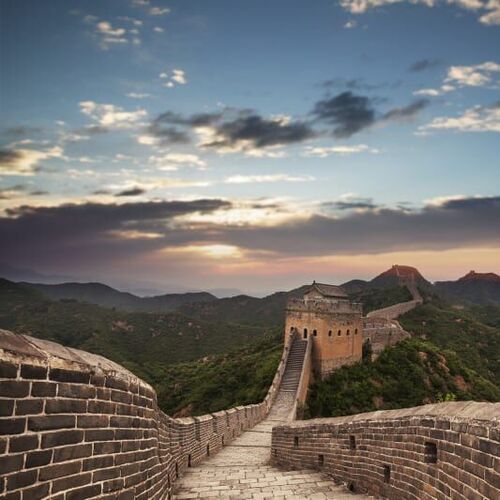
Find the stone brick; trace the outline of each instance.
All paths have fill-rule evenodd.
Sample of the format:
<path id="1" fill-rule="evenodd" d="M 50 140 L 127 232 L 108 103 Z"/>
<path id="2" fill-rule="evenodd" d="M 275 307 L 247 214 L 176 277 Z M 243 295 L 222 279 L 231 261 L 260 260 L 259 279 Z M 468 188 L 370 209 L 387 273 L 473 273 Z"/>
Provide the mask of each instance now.
<path id="1" fill-rule="evenodd" d="M 0 361 L 0 378 L 16 378 L 17 374 L 17 366 L 8 362 L 4 361 Z"/>
<path id="2" fill-rule="evenodd" d="M 5 419 L 0 419 L 0 435 L 4 435 L 19 434 L 24 432 L 26 425 L 26 418 L 9 418 Z"/>
<path id="3" fill-rule="evenodd" d="M 82 486 L 87 485 L 91 482 L 92 478 L 91 473 L 83 473 L 69 476 L 57 479 L 53 482 L 52 489 L 52 493 L 56 493 L 64 490 L 71 489 Z"/>
<path id="4" fill-rule="evenodd" d="M 106 377 L 105 384 L 106 387 L 123 391 L 128 391 L 129 385 L 127 381 L 113 377 Z"/>
<path id="5" fill-rule="evenodd" d="M 26 381 L 10 380 L 2 380 L 0 383 L 0 396 L 10 398 L 22 398 L 28 396 L 30 388 L 30 383 Z"/>
<path id="6" fill-rule="evenodd" d="M 114 414 L 116 410 L 116 404 L 104 401 L 88 401 L 88 413 L 105 414 Z"/>
<path id="7" fill-rule="evenodd" d="M 98 442 L 94 443 L 94 454 L 96 455 L 120 453 L 122 445 L 121 442 L 111 441 L 109 442 Z"/>
<path id="8" fill-rule="evenodd" d="M 31 395 L 37 397 L 51 397 L 56 395 L 57 385 L 56 383 L 48 382 L 33 382 L 32 385 Z"/>
<path id="9" fill-rule="evenodd" d="M 16 407 L 15 414 L 18 415 L 31 415 L 38 414 L 42 413 L 43 409 L 44 401 L 43 399 L 26 399 L 22 400 L 18 400 L 16 403 Z"/>
<path id="10" fill-rule="evenodd" d="M 115 437 L 115 431 L 111 429 L 98 429 L 94 430 L 85 430 L 85 441 L 112 441 Z"/>
<path id="11" fill-rule="evenodd" d="M 15 400 L 11 400 L 3 399 L 4 400 L 0 400 L 0 416 L 9 416 L 13 415 L 15 403 Z"/>
<path id="12" fill-rule="evenodd" d="M 53 461 L 54 463 L 72 460 L 79 458 L 84 458 L 88 457 L 92 455 L 92 443 L 85 444 L 81 443 L 76 445 L 68 446 L 54 449 Z"/>
<path id="13" fill-rule="evenodd" d="M 67 382 L 88 384 L 90 380 L 90 373 L 88 372 L 75 371 L 56 368 L 51 368 L 49 374 L 50 380 L 61 382 Z"/>
<path id="14" fill-rule="evenodd" d="M 83 461 L 83 470 L 86 471 L 110 467 L 114 465 L 114 456 L 103 456 L 91 458 L 87 459 Z"/>
<path id="15" fill-rule="evenodd" d="M 38 435 L 30 434 L 26 435 L 11 437 L 9 441 L 9 453 L 14 453 L 26 451 L 35 449 L 38 447 L 39 439 Z"/>
<path id="16" fill-rule="evenodd" d="M 61 431 L 42 435 L 42 439 L 41 448 L 50 448 L 52 447 L 80 443 L 83 439 L 83 431 L 75 430 L 71 430 L 67 431 Z"/>
<path id="17" fill-rule="evenodd" d="M 99 496 L 101 492 L 101 485 L 99 484 L 97 485 L 92 485 L 79 488 L 71 491 L 66 494 L 66 500 L 85 500 L 83 499 Z"/>
<path id="18" fill-rule="evenodd" d="M 38 467 L 49 464 L 51 461 L 53 450 L 45 450 L 43 451 L 34 451 L 27 454 L 26 457 L 25 467 L 28 469 L 31 468 Z"/>
<path id="19" fill-rule="evenodd" d="M 46 379 L 48 371 L 47 367 L 24 364 L 21 367 L 21 371 L 20 373 L 22 378 L 27 379 Z"/>
<path id="20" fill-rule="evenodd" d="M 45 415 L 43 416 L 30 417 L 28 420 L 28 429 L 34 431 L 48 430 L 70 428 L 75 428 L 76 417 L 72 415 Z"/>
<path id="21" fill-rule="evenodd" d="M 24 488 L 33 484 L 37 481 L 37 473 L 36 469 L 31 471 L 25 471 L 10 475 L 7 479 L 7 491 L 14 490 Z"/>
<path id="22" fill-rule="evenodd" d="M 44 481 L 53 479 L 65 476 L 69 476 L 80 472 L 82 464 L 78 461 L 79 462 L 71 462 L 58 464 L 44 467 L 39 470 L 39 481 Z"/>
<path id="23" fill-rule="evenodd" d="M 5 455 L 0 457 L 0 477 L 10 472 L 22 469 L 23 465 L 24 457 L 23 455 Z"/>
<path id="24" fill-rule="evenodd" d="M 78 416 L 77 421 L 77 427 L 82 428 L 94 428 L 109 427 L 109 417 L 102 415 L 86 415 L 84 416 Z"/>
<path id="25" fill-rule="evenodd" d="M 22 495 L 23 500 L 39 500 L 43 499 L 47 497 L 49 492 L 50 483 L 47 483 L 39 485 L 33 487 L 24 489 Z"/>
<path id="26" fill-rule="evenodd" d="M 86 413 L 87 409 L 87 402 L 83 400 L 69 399 L 53 399 L 51 400 L 47 400 L 46 405 L 45 411 L 49 414 L 62 413 Z"/>
<path id="27" fill-rule="evenodd" d="M 61 397 L 73 398 L 82 399 L 87 399 L 94 398 L 96 391 L 95 387 L 84 385 L 72 384 L 66 383 L 62 383 L 58 385 L 58 396 Z"/>

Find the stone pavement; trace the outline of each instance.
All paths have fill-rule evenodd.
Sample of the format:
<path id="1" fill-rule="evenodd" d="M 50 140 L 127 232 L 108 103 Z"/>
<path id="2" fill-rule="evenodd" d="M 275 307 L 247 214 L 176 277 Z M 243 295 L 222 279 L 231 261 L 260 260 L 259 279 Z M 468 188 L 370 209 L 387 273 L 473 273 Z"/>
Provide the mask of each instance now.
<path id="1" fill-rule="evenodd" d="M 280 393 L 268 417 L 251 429 L 246 431 L 214 456 L 208 459 L 198 466 L 187 470 L 184 476 L 176 482 L 173 498 L 177 500 L 213 498 L 250 499 L 325 499 L 352 500 L 356 495 L 349 492 L 342 486 L 335 485 L 333 481 L 316 471 L 309 470 L 293 471 L 284 471 L 269 465 L 272 427 L 286 422 L 294 398 L 288 395 Z"/>

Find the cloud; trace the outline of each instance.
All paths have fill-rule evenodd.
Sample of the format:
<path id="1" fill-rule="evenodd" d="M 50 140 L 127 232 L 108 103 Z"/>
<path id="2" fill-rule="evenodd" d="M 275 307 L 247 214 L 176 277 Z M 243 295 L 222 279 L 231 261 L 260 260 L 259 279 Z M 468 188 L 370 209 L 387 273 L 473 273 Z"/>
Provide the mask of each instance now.
<path id="1" fill-rule="evenodd" d="M 114 195 L 117 197 L 129 197 L 138 196 L 146 193 L 146 190 L 140 187 L 131 187 L 133 188 L 126 189 L 119 192 Z"/>
<path id="2" fill-rule="evenodd" d="M 148 93 L 144 93 L 130 92 L 131 93 L 127 93 L 126 96 L 131 98 L 138 99 L 144 99 L 152 96 Z"/>
<path id="3" fill-rule="evenodd" d="M 490 61 L 481 64 L 469 66 L 451 66 L 448 70 L 447 76 L 444 82 L 452 85 L 465 86 L 480 87 L 488 85 L 492 83 L 493 73 L 500 73 L 500 64 L 495 62 Z"/>
<path id="4" fill-rule="evenodd" d="M 55 146 L 46 150 L 24 149 L 6 149 L 0 150 L 0 175 L 32 175 L 37 171 L 39 163 L 45 160 L 53 158 L 63 158 L 63 150 L 60 146 Z"/>
<path id="5" fill-rule="evenodd" d="M 237 184 L 260 183 L 287 182 L 307 182 L 315 180 L 315 178 L 311 176 L 293 176 L 286 174 L 275 174 L 273 175 L 239 175 L 231 176 L 225 179 L 223 183 L 230 184 Z"/>
<path id="6" fill-rule="evenodd" d="M 480 16 L 478 19 L 481 23 L 489 25 L 500 25 L 500 0 L 340 0 L 340 4 L 344 9 L 352 14 L 358 15 L 363 14 L 371 9 L 400 3 L 417 4 L 423 5 L 431 8 L 439 4 L 450 5 L 454 5 L 459 8 L 474 12 L 478 12 Z"/>
<path id="7" fill-rule="evenodd" d="M 356 27 L 358 23 L 357 22 L 356 20 L 349 20 L 344 24 L 344 28 L 348 29 L 352 29 Z"/>
<path id="8" fill-rule="evenodd" d="M 410 120 L 416 117 L 416 115 L 426 107 L 428 106 L 429 102 L 427 99 L 418 99 L 406 106 L 402 107 L 395 108 L 389 111 L 383 115 L 382 120 L 389 121 L 394 120 L 392 121 Z"/>
<path id="9" fill-rule="evenodd" d="M 448 130 L 460 132 L 500 132 L 500 101 L 490 106 L 476 106 L 466 109 L 459 117 L 436 117 L 429 124 L 419 127 L 419 133 L 425 133 L 431 130 Z"/>
<path id="10" fill-rule="evenodd" d="M 154 32 L 159 33 L 164 33 L 165 31 L 165 29 L 163 27 L 155 26 L 153 29 Z"/>
<path id="11" fill-rule="evenodd" d="M 100 104 L 93 101 L 83 101 L 79 103 L 81 112 L 96 122 L 98 126 L 104 129 L 112 129 L 117 130 L 134 128 L 141 124 L 141 122 L 147 115 L 147 111 L 144 109 L 138 109 L 134 111 L 126 111 L 122 108 L 111 104 Z"/>
<path id="12" fill-rule="evenodd" d="M 429 202 L 418 209 L 381 207 L 370 199 L 350 196 L 319 206 L 319 212 L 298 211 L 296 202 L 255 203 L 245 208 L 225 200 L 212 199 L 114 204 L 97 204 L 93 203 L 62 205 L 55 207 L 23 207 L 8 209 L 0 221 L 2 240 L 0 247 L 0 262 L 21 262 L 25 265 L 77 266 L 86 263 L 101 267 L 134 257 L 146 262 L 152 251 L 163 251 L 195 245 L 224 245 L 236 247 L 244 253 L 258 253 L 274 256 L 322 256 L 372 254 L 400 251 L 442 250 L 464 248 L 496 247 L 500 245 L 500 196 L 482 197 L 449 197 Z M 155 234 L 155 238 L 145 236 Z"/>
<path id="13" fill-rule="evenodd" d="M 304 156 L 324 158 L 333 155 L 345 156 L 354 154 L 363 153 L 379 154 L 380 150 L 368 146 L 363 144 L 358 145 L 353 145 L 351 146 L 345 145 L 326 147 L 307 147 L 304 152 Z"/>
<path id="14" fill-rule="evenodd" d="M 337 138 L 347 138 L 367 127 L 371 126 L 375 121 L 375 111 L 369 98 L 365 96 L 357 95 L 349 91 L 340 93 L 336 96 L 317 102 L 312 113 L 317 119 L 333 126 L 333 135 Z"/>
<path id="15" fill-rule="evenodd" d="M 148 12 L 149 12 L 150 15 L 155 16 L 161 16 L 170 13 L 170 9 L 165 7 L 166 8 L 156 7 L 151 7 Z"/>
<path id="16" fill-rule="evenodd" d="M 163 86 L 168 88 L 172 88 L 178 85 L 184 85 L 188 84 L 186 75 L 184 70 L 178 69 L 173 69 L 172 74 L 165 72 L 160 73 L 159 78 L 164 81 Z"/>
<path id="17" fill-rule="evenodd" d="M 4 188 L 0 188 L 0 201 L 14 199 L 12 198 L 17 198 L 24 195 L 25 194 L 26 186 L 18 184 L 16 185 Z"/>
<path id="18" fill-rule="evenodd" d="M 441 61 L 438 59 L 421 59 L 419 60 L 414 62 L 408 69 L 408 71 L 413 72 L 421 72 L 430 69 L 434 68 L 441 65 Z"/>
<path id="19" fill-rule="evenodd" d="M 182 167 L 192 167 L 201 170 L 206 169 L 206 162 L 194 154 L 176 153 L 168 153 L 161 156 L 152 156 L 149 158 L 149 162 L 155 165 L 159 170 L 168 171 L 175 171 Z"/>

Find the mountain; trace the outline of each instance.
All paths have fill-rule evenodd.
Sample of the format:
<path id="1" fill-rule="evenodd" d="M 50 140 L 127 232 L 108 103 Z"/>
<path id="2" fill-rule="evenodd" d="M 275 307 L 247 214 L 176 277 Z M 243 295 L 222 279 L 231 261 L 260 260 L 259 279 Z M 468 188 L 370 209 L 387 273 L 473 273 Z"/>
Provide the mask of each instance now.
<path id="1" fill-rule="evenodd" d="M 375 288 L 382 288 L 394 286 L 399 286 L 406 284 L 414 283 L 419 287 L 425 289 L 432 289 L 432 284 L 424 278 L 416 268 L 410 266 L 400 265 L 393 265 L 390 269 L 380 274 L 370 281 L 370 287 Z"/>
<path id="2" fill-rule="evenodd" d="M 500 276 L 494 273 L 477 273 L 471 270 L 469 273 L 455 281 L 444 281 L 435 283 L 435 288 L 440 294 L 452 301 L 467 302 L 484 305 L 491 304 L 500 304 Z"/>
<path id="3" fill-rule="evenodd" d="M 346 293 L 350 295 L 359 293 L 369 287 L 370 283 L 370 282 L 364 280 L 358 279 L 354 279 L 340 285 L 342 289 L 344 289 Z"/>
<path id="4" fill-rule="evenodd" d="M 107 357 L 134 371 L 140 376 L 144 374 L 144 367 L 149 367 L 155 364 L 165 364 L 189 361 L 206 356 L 225 352 L 262 336 L 265 332 L 264 328 L 230 324 L 218 318 L 210 322 L 187 317 L 177 312 L 161 313 L 130 312 L 118 311 L 71 299 L 51 300 L 32 287 L 0 279 L 0 327 L 8 330 L 54 341 L 64 345 L 90 351 Z"/>
<path id="5" fill-rule="evenodd" d="M 172 311 L 186 304 L 216 300 L 215 296 L 206 292 L 199 292 L 176 294 L 168 294 L 149 297 L 139 297 L 130 293 L 117 290 L 101 283 L 71 283 L 51 284 L 29 283 L 21 283 L 40 292 L 47 297 L 56 300 L 66 300 L 70 299 L 93 304 L 103 307 L 112 308 L 132 312 L 165 312 Z"/>

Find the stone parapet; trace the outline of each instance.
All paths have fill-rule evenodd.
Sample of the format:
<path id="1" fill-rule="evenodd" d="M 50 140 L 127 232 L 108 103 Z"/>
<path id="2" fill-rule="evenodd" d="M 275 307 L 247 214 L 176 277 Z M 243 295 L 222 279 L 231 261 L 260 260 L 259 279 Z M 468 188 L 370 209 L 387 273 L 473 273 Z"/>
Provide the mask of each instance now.
<path id="1" fill-rule="evenodd" d="M 499 497 L 500 481 L 500 403 L 453 402 L 430 405 L 400 410 L 382 411 L 343 417 L 294 422 L 289 425 L 273 428 L 272 447 L 272 459 L 275 464 L 290 469 L 316 468 L 323 471 L 339 482 L 345 483 L 354 491 L 366 492 L 379 497 L 397 500 L 436 499 L 468 499 L 487 500 Z"/>
<path id="2" fill-rule="evenodd" d="M 327 314 L 335 313 L 362 314 L 362 304 L 358 303 L 354 303 L 348 300 L 335 299 L 337 300 L 329 299 L 306 299 L 290 298 L 287 303 L 287 311 L 324 313 Z"/>
<path id="3" fill-rule="evenodd" d="M 267 414 L 276 396 L 286 364 L 288 348 L 284 349 L 274 380 L 264 401 L 258 404 L 242 406 L 200 417 L 172 419 L 158 408 L 156 394 L 152 387 L 121 366 L 100 356 L 31 337 L 0 330 L 0 499 L 30 499 L 47 498 L 71 500 L 93 497 L 103 499 L 162 499 L 170 497 L 173 484 L 187 468 L 214 454 L 236 437 L 262 420 Z"/>

